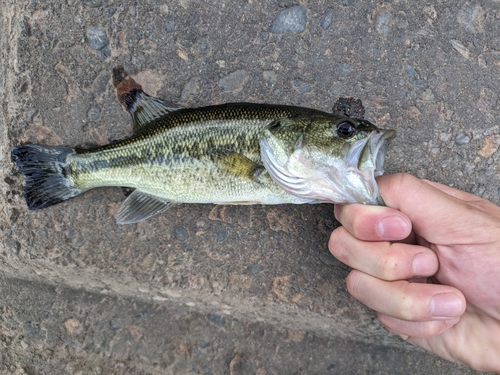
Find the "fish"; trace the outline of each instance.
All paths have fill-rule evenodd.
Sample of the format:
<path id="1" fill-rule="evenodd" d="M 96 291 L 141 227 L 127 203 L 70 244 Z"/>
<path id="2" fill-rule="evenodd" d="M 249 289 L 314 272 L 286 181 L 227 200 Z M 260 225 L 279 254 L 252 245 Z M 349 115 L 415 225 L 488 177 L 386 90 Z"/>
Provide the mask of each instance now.
<path id="1" fill-rule="evenodd" d="M 11 158 L 18 171 L 27 178 L 22 192 L 29 210 L 42 209 L 67 200 L 94 188 L 116 186 L 134 189 L 122 204 L 115 216 L 117 224 L 133 224 L 160 214 L 176 204 L 185 203 L 242 204 L 264 204 L 360 203 L 375 205 L 383 204 L 375 178 L 384 173 L 384 159 L 390 142 L 396 134 L 394 130 L 379 129 L 368 120 L 339 116 L 315 109 L 285 105 L 254 103 L 231 103 L 195 108 L 188 108 L 148 95 L 137 82 L 130 77 L 116 84 L 118 100 L 131 115 L 135 132 L 130 138 L 92 149 L 26 144 L 12 147 Z"/>

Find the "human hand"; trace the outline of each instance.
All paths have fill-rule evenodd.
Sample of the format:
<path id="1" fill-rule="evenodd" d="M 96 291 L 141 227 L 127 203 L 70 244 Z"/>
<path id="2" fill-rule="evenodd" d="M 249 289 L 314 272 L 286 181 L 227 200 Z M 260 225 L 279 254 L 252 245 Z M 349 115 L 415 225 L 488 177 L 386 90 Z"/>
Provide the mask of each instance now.
<path id="1" fill-rule="evenodd" d="M 380 322 L 389 330 L 398 334 L 409 341 L 427 349 L 448 360 L 465 364 L 477 370 L 500 372 L 500 207 L 479 197 L 433 182 L 421 180 L 407 174 L 384 175 L 377 179 L 380 191 L 387 207 L 354 204 L 335 206 L 335 216 L 343 225 L 332 233 L 328 247 L 336 258 L 355 269 L 346 278 L 347 287 L 352 296 L 377 312 Z"/>

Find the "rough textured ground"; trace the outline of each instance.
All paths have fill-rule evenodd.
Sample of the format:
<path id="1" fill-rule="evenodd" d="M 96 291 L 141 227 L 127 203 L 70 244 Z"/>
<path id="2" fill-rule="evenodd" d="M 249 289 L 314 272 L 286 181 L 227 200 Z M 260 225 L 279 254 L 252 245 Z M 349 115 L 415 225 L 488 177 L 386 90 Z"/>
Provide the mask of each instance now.
<path id="1" fill-rule="evenodd" d="M 23 180 L 9 160 L 10 147 L 25 142 L 86 147 L 105 144 L 132 134 L 131 120 L 118 104 L 110 78 L 113 66 L 123 65 L 149 93 L 187 106 L 246 101 L 292 104 L 330 110 L 338 96 L 362 99 L 369 121 L 399 131 L 387 158 L 387 172 L 405 171 L 472 192 L 499 204 L 500 200 L 498 97 L 500 58 L 500 12 L 496 2 L 396 1 L 389 3 L 353 0 L 325 1 L 219 1 L 181 0 L 169 3 L 151 0 L 123 1 L 104 0 L 28 1 L 1 0 L 0 49 L 0 171 L 0 230 L 3 240 L 0 246 L 0 367 L 1 374 L 254 374 L 365 373 L 466 374 L 471 372 L 411 346 L 380 328 L 372 313 L 349 296 L 343 282 L 348 270 L 327 253 L 326 243 L 335 223 L 331 206 L 224 207 L 207 205 L 181 205 L 158 217 L 136 225 L 116 226 L 113 216 L 125 196 L 120 189 L 100 189 L 39 212 L 28 212 L 21 196 Z"/>

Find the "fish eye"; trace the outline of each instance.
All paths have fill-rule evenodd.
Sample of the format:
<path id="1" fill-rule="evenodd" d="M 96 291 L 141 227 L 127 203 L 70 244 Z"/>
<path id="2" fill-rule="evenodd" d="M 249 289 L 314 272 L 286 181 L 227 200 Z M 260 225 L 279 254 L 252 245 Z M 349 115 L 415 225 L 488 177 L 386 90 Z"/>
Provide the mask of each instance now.
<path id="1" fill-rule="evenodd" d="M 337 130 L 336 128 L 337 135 L 341 137 L 342 138 L 349 138 L 353 136 L 356 132 L 356 127 L 349 122 L 345 121 L 337 125 Z"/>

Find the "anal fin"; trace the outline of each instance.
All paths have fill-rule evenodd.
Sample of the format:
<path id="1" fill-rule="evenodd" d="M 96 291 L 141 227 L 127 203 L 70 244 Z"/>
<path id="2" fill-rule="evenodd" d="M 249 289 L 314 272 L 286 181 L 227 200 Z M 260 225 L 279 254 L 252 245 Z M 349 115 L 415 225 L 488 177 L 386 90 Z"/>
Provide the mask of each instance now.
<path id="1" fill-rule="evenodd" d="M 177 203 L 168 202 L 155 196 L 148 194 L 136 189 L 127 198 L 123 203 L 115 216 L 118 224 L 133 224 L 147 219 L 162 213 Z"/>

